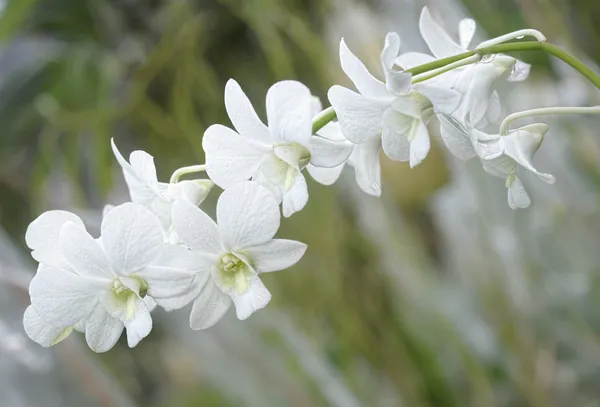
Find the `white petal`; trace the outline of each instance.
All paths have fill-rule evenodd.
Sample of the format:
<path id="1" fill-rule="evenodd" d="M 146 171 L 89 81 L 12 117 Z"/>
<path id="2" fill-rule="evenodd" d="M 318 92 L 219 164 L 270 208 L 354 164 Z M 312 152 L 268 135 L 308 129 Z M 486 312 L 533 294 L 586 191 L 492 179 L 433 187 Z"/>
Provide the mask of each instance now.
<path id="1" fill-rule="evenodd" d="M 489 123 L 493 123 L 497 122 L 500 117 L 502 113 L 502 108 L 501 104 L 500 97 L 497 91 L 493 91 L 489 101 L 486 113 L 486 118 Z"/>
<path id="2" fill-rule="evenodd" d="M 256 182 L 265 187 L 273 194 L 278 204 L 281 204 L 283 197 L 283 193 L 284 189 L 277 183 L 273 183 L 270 179 L 270 174 L 268 178 L 267 175 L 268 171 L 264 164 L 271 160 L 265 160 L 260 172 L 259 170 L 252 179 L 252 181 Z M 281 163 L 281 160 L 277 160 L 277 162 Z M 276 177 L 280 177 L 277 174 Z M 283 176 L 285 177 L 286 172 Z"/>
<path id="3" fill-rule="evenodd" d="M 132 319 L 124 321 L 125 327 L 126 328 L 128 345 L 131 348 L 135 347 L 138 343 L 150 333 L 152 328 L 152 321 L 150 313 L 147 308 L 145 302 L 139 297 L 136 302 L 136 308 L 134 316 Z"/>
<path id="4" fill-rule="evenodd" d="M 195 205 L 198 205 L 203 202 L 210 192 L 214 184 L 212 181 L 200 179 L 201 180 L 189 180 L 181 181 L 175 184 L 168 184 L 170 194 L 176 199 L 183 199 Z M 170 205 L 168 215 L 170 221 Z"/>
<path id="5" fill-rule="evenodd" d="M 122 275 L 129 275 L 143 268 L 154 260 L 163 241 L 161 226 L 155 215 L 143 206 L 132 203 L 125 203 L 114 208 L 103 220 L 101 228 L 103 245 L 115 272 Z"/>
<path id="6" fill-rule="evenodd" d="M 450 114 L 454 112 L 460 104 L 462 96 L 461 93 L 455 90 L 426 83 L 419 83 L 412 86 L 415 90 L 421 93 L 430 100 L 433 105 L 435 112 Z"/>
<path id="7" fill-rule="evenodd" d="M 92 278 L 104 279 L 108 281 L 112 280 L 115 276 L 106 255 L 99 242 L 91 236 L 88 233 L 82 226 L 74 223 L 67 223 L 61 229 L 59 240 L 61 249 L 65 257 L 77 274 Z"/>
<path id="8" fill-rule="evenodd" d="M 301 172 L 297 171 L 295 174 L 292 186 L 289 190 L 285 191 L 283 195 L 282 207 L 283 217 L 289 217 L 304 208 L 308 200 L 308 190 L 305 178 Z"/>
<path id="9" fill-rule="evenodd" d="M 217 286 L 212 279 L 209 279 L 196 299 L 193 304 L 190 316 L 190 327 L 194 330 L 200 330 L 210 328 L 222 318 L 230 307 L 232 302 L 230 297 L 222 292 Z"/>
<path id="10" fill-rule="evenodd" d="M 397 133 L 386 127 L 382 134 L 382 146 L 386 155 L 393 160 L 398 161 L 408 161 L 410 158 L 410 143 L 405 133 Z M 411 119 L 411 122 L 419 122 L 418 119 Z"/>
<path id="11" fill-rule="evenodd" d="M 517 59 L 515 65 L 507 79 L 508 81 L 513 82 L 525 81 L 528 77 L 531 69 L 531 65 Z"/>
<path id="12" fill-rule="evenodd" d="M 156 186 L 158 182 L 156 172 L 156 168 L 154 162 L 154 158 L 150 155 L 144 151 L 136 150 L 131 153 L 129 162 L 133 170 L 140 178 L 145 184 L 151 187 Z"/>
<path id="13" fill-rule="evenodd" d="M 440 134 L 445 144 L 453 155 L 462 160 L 468 160 L 477 156 L 470 139 L 467 130 L 463 124 L 459 122 L 453 117 L 448 115 L 440 114 L 438 118 L 440 122 Z"/>
<path id="14" fill-rule="evenodd" d="M 343 38 L 340 43 L 340 59 L 342 69 L 354 84 L 358 91 L 363 95 L 371 97 L 387 97 L 387 92 L 385 86 L 385 84 L 372 76 L 362 62 L 350 51 Z"/>
<path id="15" fill-rule="evenodd" d="M 247 258 L 253 268 L 259 273 L 278 271 L 286 269 L 297 263 L 302 257 L 307 249 L 307 245 L 303 243 L 291 240 L 279 239 L 273 239 L 263 244 L 246 249 L 243 253 Z"/>
<path id="16" fill-rule="evenodd" d="M 213 182 L 222 188 L 227 188 L 232 185 L 239 182 L 244 181 L 252 177 L 259 167 L 264 155 L 269 153 L 272 147 L 271 145 L 261 144 L 249 138 L 240 135 L 234 131 L 222 125 L 212 125 L 205 131 L 202 143 L 206 158 L 207 173 Z"/>
<path id="17" fill-rule="evenodd" d="M 481 160 L 484 170 L 490 174 L 497 177 L 505 178 L 511 174 L 515 174 L 517 170 L 517 165 L 515 161 L 506 155 L 503 155 L 499 157 L 494 159 L 488 160 L 483 159 Z"/>
<path id="18" fill-rule="evenodd" d="M 410 90 L 412 82 L 412 75 L 406 72 L 393 70 L 394 63 L 397 58 L 400 46 L 400 37 L 395 32 L 391 32 L 386 35 L 385 44 L 381 54 L 381 61 L 386 80 L 386 88 L 388 92 L 397 95 L 407 94 Z"/>
<path id="19" fill-rule="evenodd" d="M 314 180 L 319 183 L 323 185 L 331 185 L 335 183 L 338 179 L 346 163 L 344 163 L 336 167 L 330 168 L 316 167 L 310 164 L 307 166 L 307 170 Z"/>
<path id="20" fill-rule="evenodd" d="M 45 212 L 32 222 L 28 227 L 26 232 L 25 239 L 28 247 L 33 250 L 32 257 L 39 262 L 52 266 L 60 268 L 69 267 L 60 249 L 59 242 L 59 234 L 62 226 L 68 222 L 72 222 L 84 228 L 82 220 L 74 214 L 66 211 L 51 211 Z"/>
<path id="21" fill-rule="evenodd" d="M 422 36 L 432 53 L 437 58 L 443 58 L 458 54 L 466 51 L 461 46 L 454 42 L 441 26 L 433 19 L 427 7 L 424 7 L 420 16 L 419 25 L 420 31 Z"/>
<path id="22" fill-rule="evenodd" d="M 180 309 L 184 307 L 196 299 L 207 282 L 211 281 L 211 275 L 210 270 L 204 270 L 196 275 L 192 283 L 188 289 L 179 295 L 171 297 L 155 298 L 158 304 L 167 311 L 170 311 Z"/>
<path id="23" fill-rule="evenodd" d="M 237 82 L 233 79 L 229 79 L 225 87 L 225 106 L 229 117 L 234 127 L 238 133 L 247 138 L 255 140 L 263 144 L 271 144 L 271 139 L 268 128 L 260 119 L 256 113 L 250 101 Z"/>
<path id="24" fill-rule="evenodd" d="M 23 322 L 25 331 L 29 338 L 44 347 L 49 347 L 57 344 L 66 338 L 73 331 L 72 327 L 66 327 L 52 325 L 45 322 L 39 315 L 32 306 L 29 306 L 24 313 Z"/>
<path id="25" fill-rule="evenodd" d="M 290 187 L 293 180 L 291 177 L 296 169 L 274 154 L 269 154 L 263 159 L 260 170 L 257 175 L 262 174 L 267 182 L 286 189 Z"/>
<path id="26" fill-rule="evenodd" d="M 310 152 L 307 147 L 304 146 L 297 143 L 286 143 L 284 144 L 276 145 L 273 150 L 273 153 L 287 164 L 295 168 L 300 168 L 301 165 L 304 166 L 303 162 L 310 159 Z"/>
<path id="27" fill-rule="evenodd" d="M 182 242 L 193 250 L 216 255 L 222 253 L 223 249 L 217 225 L 208 215 L 199 208 L 186 201 L 176 200 L 173 205 L 172 212 L 173 225 Z"/>
<path id="28" fill-rule="evenodd" d="M 327 124 L 321 129 L 317 133 L 317 135 L 329 140 L 336 141 L 349 141 L 344 136 L 341 130 L 340 124 L 336 121 L 337 122 L 331 122 Z"/>
<path id="29" fill-rule="evenodd" d="M 410 158 L 409 163 L 411 168 L 413 168 L 417 165 L 421 163 L 427 156 L 430 149 L 430 141 L 429 134 L 427 128 L 424 123 L 419 121 L 415 127 L 414 132 L 414 136 L 409 134 L 409 138 L 411 138 L 410 149 Z"/>
<path id="30" fill-rule="evenodd" d="M 96 306 L 89 316 L 85 326 L 85 333 L 86 341 L 91 350 L 98 353 L 105 352 L 111 349 L 116 343 L 120 337 L 124 328 L 123 323 L 118 319 L 114 318 L 101 306 Z"/>
<path id="31" fill-rule="evenodd" d="M 467 50 L 470 44 L 475 33 L 476 27 L 476 23 L 473 19 L 469 18 L 464 18 L 459 23 L 459 37 L 460 45 L 463 50 Z"/>
<path id="32" fill-rule="evenodd" d="M 266 105 L 269 128 L 272 140 L 277 143 L 295 142 L 305 146 L 309 145 L 312 132 L 312 96 L 308 88 L 301 83 L 296 81 L 287 80 L 278 82 L 271 86 L 267 92 Z"/>
<path id="33" fill-rule="evenodd" d="M 551 184 L 555 182 L 555 178 L 550 174 L 540 173 L 533 165 L 533 157 L 539 148 L 548 129 L 547 125 L 539 123 L 522 127 L 518 130 L 512 132 L 508 135 L 501 138 L 506 155 L 512 158 L 524 168 L 532 172 L 544 181 Z"/>
<path id="34" fill-rule="evenodd" d="M 241 295 L 235 295 L 232 299 L 236 309 L 236 315 L 239 320 L 245 320 L 256 311 L 265 307 L 269 302 L 271 298 L 271 294 L 270 293 L 258 277 L 252 277 L 248 282 L 249 286 L 248 291 Z"/>
<path id="35" fill-rule="evenodd" d="M 401 42 L 400 38 L 398 34 L 394 32 L 388 32 L 385 38 L 384 47 L 381 53 L 381 63 L 385 71 L 393 68 L 394 62 L 398 55 L 400 47 Z"/>
<path id="36" fill-rule="evenodd" d="M 111 141 L 111 147 L 116 158 L 122 168 L 125 180 L 128 186 L 132 201 L 143 205 L 150 206 L 157 197 L 158 192 L 156 183 L 151 185 L 146 182 L 147 180 L 143 178 L 142 174 L 138 174 L 134 169 L 130 163 L 126 161 L 117 148 L 113 138 Z M 141 163 L 138 162 L 138 167 L 141 167 Z M 153 178 L 157 178 L 155 174 Z"/>
<path id="37" fill-rule="evenodd" d="M 360 188 L 365 192 L 374 196 L 380 196 L 381 192 L 381 168 L 379 154 L 381 147 L 381 137 L 378 136 L 368 140 L 364 143 L 356 145 L 350 158 L 349 163 L 354 167 L 356 180 Z"/>
<path id="38" fill-rule="evenodd" d="M 318 167 L 332 168 L 340 165 L 347 161 L 353 149 L 353 144 L 347 141 L 332 141 L 319 136 L 313 136 L 311 139 L 312 154 L 311 152 L 311 164 Z"/>
<path id="39" fill-rule="evenodd" d="M 335 85 L 328 91 L 328 97 L 337 115 L 341 128 L 342 132 L 346 138 L 354 143 L 362 143 L 371 138 L 375 137 L 381 132 L 382 126 L 382 116 L 384 111 L 391 103 L 391 101 L 384 101 L 367 98 L 341 86 Z"/>
<path id="40" fill-rule="evenodd" d="M 417 52 L 408 52 L 399 55 L 394 62 L 397 65 L 401 67 L 406 70 L 413 68 L 420 65 L 426 64 L 432 62 L 436 60 L 436 58 L 428 54 L 421 53 Z"/>
<path id="41" fill-rule="evenodd" d="M 144 303 L 145 303 L 146 307 L 150 313 L 154 311 L 155 310 L 158 304 L 156 302 L 153 298 L 149 296 L 145 296 L 143 299 Z"/>
<path id="42" fill-rule="evenodd" d="M 87 316 L 97 302 L 98 288 L 88 280 L 71 272 L 45 266 L 41 266 L 31 282 L 29 288 L 32 306 L 41 318 L 49 324 L 64 327 L 72 326 Z"/>
<path id="43" fill-rule="evenodd" d="M 425 97 L 421 92 L 412 92 L 408 95 L 395 98 L 391 106 L 396 111 L 405 115 L 420 119 L 423 119 L 424 112 L 431 109 L 432 105 L 431 101 Z M 387 117 L 385 117 L 386 123 L 387 125 Z"/>
<path id="44" fill-rule="evenodd" d="M 531 200 L 527 192 L 519 179 L 515 177 L 508 189 L 508 201 L 509 205 L 512 209 L 525 208 L 529 207 L 531 203 Z"/>
<path id="45" fill-rule="evenodd" d="M 240 250 L 266 242 L 273 237 L 280 225 L 280 214 L 278 205 L 272 193 L 266 188 L 255 182 L 248 181 L 236 185 L 224 191 L 219 198 L 217 205 L 217 220 L 219 231 L 228 250 Z"/>
<path id="46" fill-rule="evenodd" d="M 176 246 L 164 245 L 159 255 L 152 263 L 136 274 L 138 276 L 144 279 L 148 286 L 147 294 L 155 299 L 175 296 L 180 295 L 186 291 L 191 285 L 194 279 L 195 274 L 200 271 L 199 266 L 199 255 L 181 246 Z"/>

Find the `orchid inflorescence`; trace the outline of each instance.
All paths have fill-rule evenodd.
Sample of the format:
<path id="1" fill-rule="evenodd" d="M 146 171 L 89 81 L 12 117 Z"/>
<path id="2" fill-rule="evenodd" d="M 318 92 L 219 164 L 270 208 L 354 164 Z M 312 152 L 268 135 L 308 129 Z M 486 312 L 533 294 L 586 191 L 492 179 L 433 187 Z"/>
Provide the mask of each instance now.
<path id="1" fill-rule="evenodd" d="M 414 52 L 400 53 L 400 37 L 395 33 L 387 34 L 381 56 L 384 81 L 375 78 L 342 40 L 340 44 L 340 66 L 359 92 L 335 84 L 327 94 L 332 107 L 322 110 L 321 104 L 302 83 L 290 80 L 275 83 L 266 94 L 267 125 L 261 120 L 238 83 L 231 78 L 226 84 L 224 102 L 234 129 L 216 123 L 207 129 L 202 141 L 207 163 L 177 169 L 168 183 L 159 183 L 152 155 L 135 150 L 126 161 L 112 141 L 113 151 L 121 167 L 133 201 L 104 210 L 100 237 L 94 238 L 86 231 L 83 221 L 72 213 L 58 210 L 45 212 L 30 224 L 25 240 L 39 266 L 29 288 L 31 303 L 24 315 L 24 327 L 30 338 L 45 347 L 59 343 L 74 330 L 84 333 L 89 348 L 100 353 L 112 348 L 125 328 L 129 347 L 136 346 L 152 329 L 151 311 L 158 305 L 168 311 L 179 309 L 191 303 L 190 326 L 194 330 L 206 329 L 218 322 L 232 305 L 241 321 L 268 304 L 271 295 L 260 279 L 261 274 L 289 268 L 303 258 L 307 245 L 296 241 L 273 238 L 280 225 L 280 203 L 284 217 L 289 217 L 304 208 L 309 198 L 304 170 L 316 181 L 327 186 L 337 181 L 346 163 L 353 167 L 358 186 L 369 195 L 381 195 L 380 150 L 394 161 L 408 161 L 412 169 L 427 157 L 431 144 L 428 124 L 437 116 L 441 138 L 452 154 L 463 160 L 478 158 L 487 173 L 505 179 L 511 209 L 528 207 L 531 201 L 518 176 L 520 169 L 532 172 L 545 182 L 554 183 L 554 176 L 537 171 L 532 161 L 549 128 L 541 122 L 510 130 L 510 122 L 527 116 L 560 113 L 600 113 L 599 107 L 539 109 L 508 115 L 496 133 L 483 132 L 496 124 L 502 112 L 496 87 L 502 82 L 526 80 L 531 66 L 503 53 L 520 50 L 545 50 L 566 61 L 600 87 L 600 78 L 570 55 L 546 42 L 544 36 L 536 30 L 521 30 L 485 42 L 469 51 L 476 23 L 468 18 L 459 23 L 459 42 L 454 41 L 424 7 L 418 25 L 432 55 Z M 216 222 L 199 207 L 215 185 L 223 189 L 216 206 Z M 180 180 L 182 176 L 205 171 L 210 179 Z M 537 41 L 511 41 L 532 35 Z"/>

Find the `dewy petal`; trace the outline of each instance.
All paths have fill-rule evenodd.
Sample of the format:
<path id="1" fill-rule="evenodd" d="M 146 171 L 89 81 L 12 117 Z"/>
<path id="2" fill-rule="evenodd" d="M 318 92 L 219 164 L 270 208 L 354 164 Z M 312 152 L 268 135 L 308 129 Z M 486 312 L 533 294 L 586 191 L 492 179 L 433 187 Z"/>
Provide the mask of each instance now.
<path id="1" fill-rule="evenodd" d="M 505 154 L 512 158 L 520 165 L 524 168 L 532 172 L 544 181 L 551 184 L 555 182 L 555 178 L 550 174 L 540 173 L 533 165 L 533 157 L 541 145 L 545 134 L 548 130 L 548 126 L 544 124 L 536 124 L 525 126 L 501 138 Z"/>
<path id="2" fill-rule="evenodd" d="M 531 65 L 517 59 L 515 65 L 507 79 L 510 82 L 517 82 L 526 80 L 528 77 L 531 69 Z"/>
<path id="3" fill-rule="evenodd" d="M 328 91 L 328 97 L 337 115 L 341 128 L 342 132 L 347 139 L 354 143 L 361 143 L 380 134 L 382 127 L 382 116 L 385 109 L 389 107 L 391 103 L 391 99 L 386 101 L 367 98 L 341 86 L 335 85 Z"/>
<path id="4" fill-rule="evenodd" d="M 130 275 L 142 269 L 154 260 L 158 253 L 158 248 L 163 244 L 163 236 L 160 223 L 155 215 L 143 206 L 132 203 L 125 203 L 113 209 L 103 220 L 101 228 L 103 245 L 115 272 L 122 275 Z"/>
<path id="5" fill-rule="evenodd" d="M 306 181 L 303 175 L 300 171 L 296 171 L 293 181 L 292 186 L 288 191 L 284 191 L 282 203 L 282 212 L 284 217 L 289 217 L 304 208 L 308 200 L 308 190 Z"/>
<path id="6" fill-rule="evenodd" d="M 308 88 L 301 83 L 296 81 L 287 80 L 278 82 L 270 87 L 267 93 L 266 100 L 266 106 L 269 128 L 272 140 L 277 143 L 295 142 L 307 147 L 310 143 L 310 138 L 312 134 L 312 96 Z"/>
<path id="7" fill-rule="evenodd" d="M 25 240 L 28 247 L 33 250 L 32 257 L 39 262 L 52 266 L 60 268 L 69 267 L 59 247 L 59 235 L 61 227 L 69 221 L 80 226 L 84 227 L 82 220 L 74 214 L 66 211 L 53 210 L 43 213 L 28 226 L 25 236 Z"/>
<path id="8" fill-rule="evenodd" d="M 128 346 L 131 348 L 135 347 L 139 342 L 149 334 L 152 328 L 152 319 L 150 314 L 143 299 L 137 297 L 136 304 L 136 309 L 134 313 L 134 317 L 132 319 L 123 321 L 127 332 L 127 336 Z"/>
<path id="9" fill-rule="evenodd" d="M 417 66 L 432 62 L 436 60 L 436 58 L 428 54 L 416 52 L 408 52 L 399 55 L 393 63 L 399 66 L 406 70 L 413 68 Z"/>
<path id="10" fill-rule="evenodd" d="M 278 271 L 286 269 L 297 263 L 302 257 L 307 249 L 307 245 L 297 241 L 281 239 L 274 239 L 262 244 L 247 249 L 243 252 L 249 261 L 252 267 L 259 273 Z"/>
<path id="11" fill-rule="evenodd" d="M 345 163 L 344 163 L 336 167 L 330 168 L 316 167 L 311 164 L 308 165 L 306 169 L 315 181 L 323 185 L 327 185 L 328 186 L 334 184 L 339 178 L 344 167 L 345 167 Z"/>
<path id="12" fill-rule="evenodd" d="M 41 265 L 31 282 L 29 288 L 32 306 L 41 318 L 49 324 L 64 327 L 72 326 L 88 315 L 97 302 L 98 289 L 91 281 L 71 272 Z"/>
<path id="13" fill-rule="evenodd" d="M 49 347 L 57 344 L 69 336 L 73 329 L 72 327 L 66 327 L 52 325 L 45 322 L 38 314 L 32 306 L 29 306 L 24 313 L 23 322 L 25 331 L 29 338 L 44 347 Z"/>
<path id="14" fill-rule="evenodd" d="M 232 302 L 230 297 L 222 292 L 210 277 L 202 289 L 198 296 L 194 301 L 190 317 L 190 327 L 194 330 L 200 330 L 207 329 L 213 326 L 223 317 L 230 307 Z"/>
<path id="15" fill-rule="evenodd" d="M 248 290 L 244 294 L 232 296 L 232 299 L 236 309 L 236 315 L 239 320 L 245 320 L 256 311 L 265 307 L 269 302 L 271 298 L 271 294 L 270 293 L 258 277 L 254 276 L 248 282 Z"/>
<path id="16" fill-rule="evenodd" d="M 411 168 L 413 168 L 417 165 L 421 163 L 427 156 L 430 149 L 430 141 L 429 134 L 427 128 L 423 122 L 418 121 L 414 129 L 414 135 L 409 135 L 409 138 L 411 138 L 410 149 L 410 156 L 409 163 Z"/>
<path id="17" fill-rule="evenodd" d="M 315 166 L 319 167 L 332 168 L 344 163 L 349 157 L 353 149 L 354 145 L 347 141 L 334 141 L 318 136 L 313 136 L 311 139 L 311 144 L 312 150 L 310 163 Z"/>
<path id="18" fill-rule="evenodd" d="M 397 133 L 386 127 L 383 131 L 382 136 L 382 146 L 386 155 L 393 160 L 398 161 L 408 161 L 410 157 L 410 143 L 405 133 Z M 419 120 L 410 118 L 412 123 Z"/>
<path id="19" fill-rule="evenodd" d="M 259 167 L 264 156 L 270 152 L 272 145 L 261 144 L 249 138 L 244 137 L 232 130 L 224 126 L 218 125 L 212 125 L 205 131 L 202 143 L 206 158 L 207 173 L 213 182 L 222 188 L 227 188 L 232 185 L 239 182 L 244 181 L 252 177 Z"/>
<path id="20" fill-rule="evenodd" d="M 449 115 L 439 114 L 438 118 L 440 122 L 440 134 L 445 144 L 453 155 L 462 160 L 468 160 L 477 156 L 472 144 L 467 130 L 463 124 L 459 122 L 453 117 Z"/>
<path id="21" fill-rule="evenodd" d="M 147 295 L 156 298 L 154 299 L 176 296 L 185 292 L 191 285 L 196 274 L 201 270 L 199 255 L 181 246 L 173 246 L 165 244 L 160 252 L 159 256 L 149 265 L 141 271 L 136 274 L 144 280 L 148 286 Z"/>
<path id="22" fill-rule="evenodd" d="M 240 250 L 266 242 L 273 237 L 280 225 L 280 214 L 278 204 L 272 193 L 265 187 L 255 182 L 248 181 L 236 185 L 224 191 L 217 202 L 217 220 L 219 231 L 228 250 Z"/>
<path id="23" fill-rule="evenodd" d="M 87 319 L 85 326 L 85 335 L 87 344 L 94 352 L 101 353 L 110 350 L 116 343 L 120 337 L 124 328 L 123 323 L 118 319 L 112 317 L 101 305 L 96 306 Z"/>
<path id="24" fill-rule="evenodd" d="M 427 7 L 424 7 L 420 16 L 419 25 L 420 31 L 423 38 L 434 56 L 438 59 L 452 56 L 466 51 L 465 49 L 452 40 L 446 32 L 433 18 Z"/>
<path id="25" fill-rule="evenodd" d="M 459 40 L 461 48 L 465 51 L 467 50 L 471 42 L 476 30 L 476 23 L 473 19 L 469 18 L 464 18 L 459 23 Z"/>
<path id="26" fill-rule="evenodd" d="M 508 200 L 509 206 L 513 209 L 526 208 L 530 206 L 531 200 L 527 192 L 521 182 L 519 178 L 515 177 L 508 188 Z"/>
<path id="27" fill-rule="evenodd" d="M 368 140 L 364 143 L 356 145 L 348 162 L 354 167 L 356 180 L 359 186 L 364 192 L 377 197 L 381 195 L 381 167 L 379 153 L 381 146 L 381 137 L 379 136 Z"/>
<path id="28" fill-rule="evenodd" d="M 229 79 L 225 87 L 225 106 L 229 117 L 234 127 L 241 136 L 252 139 L 262 144 L 268 145 L 272 143 L 268 127 L 262 122 L 256 113 L 250 101 L 237 82 L 233 79 Z"/>
<path id="29" fill-rule="evenodd" d="M 106 255 L 99 242 L 87 233 L 83 226 L 69 222 L 62 227 L 59 238 L 60 246 L 64 256 L 77 274 L 87 277 L 101 279 L 108 281 L 112 280 L 115 276 Z"/>
<path id="30" fill-rule="evenodd" d="M 350 50 L 347 46 L 343 38 L 341 39 L 340 46 L 340 58 L 342 70 L 354 84 L 358 91 L 365 96 L 379 98 L 384 98 L 388 96 L 388 94 L 384 83 L 373 77 L 364 65 Z"/>
<path id="31" fill-rule="evenodd" d="M 429 99 L 433 105 L 435 112 L 450 114 L 454 112 L 458 107 L 462 97 L 461 93 L 453 89 L 451 89 L 426 83 L 418 83 L 413 86 L 413 89 L 419 92 Z"/>
<path id="32" fill-rule="evenodd" d="M 176 200 L 173 205 L 172 210 L 173 225 L 182 242 L 193 250 L 214 255 L 216 256 L 223 253 L 223 249 L 217 225 L 208 215 L 199 208 L 188 202 L 181 200 Z"/>

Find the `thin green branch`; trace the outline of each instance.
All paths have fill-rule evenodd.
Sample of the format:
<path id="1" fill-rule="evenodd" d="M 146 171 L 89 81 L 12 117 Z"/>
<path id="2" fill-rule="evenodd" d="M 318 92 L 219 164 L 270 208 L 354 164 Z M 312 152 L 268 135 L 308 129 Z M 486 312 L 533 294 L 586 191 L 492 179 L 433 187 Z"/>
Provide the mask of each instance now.
<path id="1" fill-rule="evenodd" d="M 337 117 L 333 107 L 330 106 L 321 112 L 313 118 L 312 125 L 312 133 L 314 134 L 316 133 L 327 124 Z"/>
<path id="2" fill-rule="evenodd" d="M 592 107 L 553 107 L 533 109 L 514 113 L 506 117 L 501 124 L 500 129 L 500 135 L 505 135 L 509 133 L 509 127 L 512 121 L 533 116 L 563 114 L 593 114 L 600 115 L 600 106 L 594 106 Z"/>

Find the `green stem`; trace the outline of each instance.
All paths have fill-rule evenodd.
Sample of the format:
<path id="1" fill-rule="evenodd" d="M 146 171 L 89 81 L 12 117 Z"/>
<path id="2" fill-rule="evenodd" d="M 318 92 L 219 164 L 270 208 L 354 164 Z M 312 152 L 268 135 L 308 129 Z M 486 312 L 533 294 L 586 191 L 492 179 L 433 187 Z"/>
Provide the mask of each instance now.
<path id="1" fill-rule="evenodd" d="M 337 117 L 332 105 L 321 112 L 313 118 L 312 125 L 312 133 L 314 134 L 316 133 L 327 124 Z"/>
<path id="2" fill-rule="evenodd" d="M 202 164 L 200 165 L 196 165 L 185 167 L 180 168 L 175 171 L 172 175 L 170 181 L 173 184 L 178 182 L 181 177 L 187 174 L 202 172 L 206 171 L 206 165 Z"/>
<path id="3" fill-rule="evenodd" d="M 514 113 L 506 117 L 501 124 L 500 129 L 500 135 L 507 135 L 509 132 L 509 127 L 512 122 L 519 119 L 532 116 L 564 114 L 600 114 L 600 106 L 594 106 L 592 107 L 553 107 L 533 109 Z"/>
<path id="4" fill-rule="evenodd" d="M 413 84 L 422 82 L 433 78 L 442 74 L 463 66 L 471 64 L 478 62 L 482 57 L 478 54 L 472 56 L 456 62 L 449 64 L 444 67 L 413 77 Z"/>

